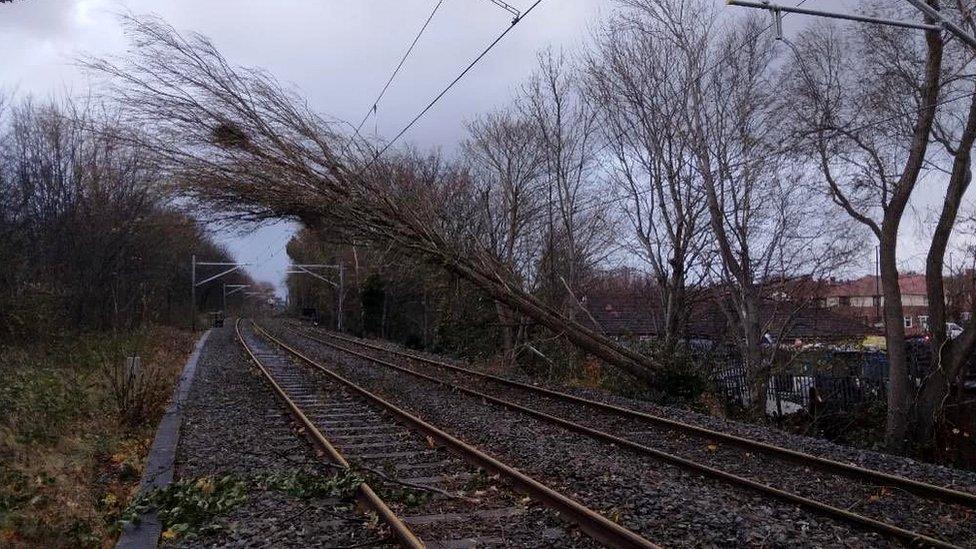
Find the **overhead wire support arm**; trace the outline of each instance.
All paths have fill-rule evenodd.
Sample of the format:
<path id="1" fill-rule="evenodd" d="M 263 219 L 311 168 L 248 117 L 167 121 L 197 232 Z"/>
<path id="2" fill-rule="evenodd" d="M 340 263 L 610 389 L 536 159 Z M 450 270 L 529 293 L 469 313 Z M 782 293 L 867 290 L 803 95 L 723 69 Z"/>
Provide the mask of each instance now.
<path id="1" fill-rule="evenodd" d="M 225 262 L 211 262 L 197 261 L 194 263 L 198 266 L 248 266 L 251 264 L 247 263 Z"/>
<path id="2" fill-rule="evenodd" d="M 195 283 L 195 288 L 217 279 L 221 277 L 236 271 L 247 265 L 248 264 L 241 264 L 228 269 L 223 271 L 217 274 Z"/>
<path id="3" fill-rule="evenodd" d="M 306 268 L 326 268 L 337 269 L 341 268 L 341 265 L 325 264 L 292 264 L 291 267 Z"/>
<path id="4" fill-rule="evenodd" d="M 228 284 L 224 283 L 223 286 L 222 309 L 225 311 L 227 310 L 227 297 L 236 293 L 241 292 L 247 288 L 251 288 L 251 284 Z M 247 296 L 247 293 L 243 294 Z"/>
<path id="5" fill-rule="evenodd" d="M 224 284 L 225 293 L 225 297 L 236 293 L 241 292 L 245 289 L 252 286 L 249 284 Z"/>
<path id="6" fill-rule="evenodd" d="M 521 17 L 520 11 L 506 2 L 502 0 L 489 0 L 494 4 L 511 13 L 514 17 L 513 24 L 518 21 Z"/>
<path id="7" fill-rule="evenodd" d="M 313 277 L 323 281 L 331 285 L 336 288 L 340 287 L 337 283 L 318 273 L 316 273 L 308 269 L 303 266 L 297 266 L 293 266 L 298 270 L 292 270 L 286 271 L 286 274 L 307 274 Z"/>
<path id="8" fill-rule="evenodd" d="M 897 20 L 843 13 L 839 13 L 778 4 L 765 1 L 739 0 L 727 0 L 727 5 L 767 10 L 771 12 L 774 16 L 778 39 L 782 37 L 781 18 L 781 13 L 793 13 L 812 16 L 838 19 L 906 28 L 925 30 L 941 30 L 943 26 L 932 24 L 916 23 L 909 21 Z"/>
<path id="9" fill-rule="evenodd" d="M 340 262 L 336 264 L 292 264 L 290 268 L 295 269 L 286 271 L 286 274 L 306 274 L 323 281 L 331 285 L 337 290 L 336 298 L 336 327 L 339 332 L 343 330 L 344 285 L 344 269 L 342 263 Z M 337 269 L 338 273 L 338 283 L 337 283 L 322 275 L 311 270 L 312 269 Z"/>
<path id="10" fill-rule="evenodd" d="M 976 38 L 960 26 L 947 18 L 942 12 L 930 6 L 923 0 L 905 0 L 924 14 L 931 23 L 917 23 L 908 21 L 832 12 L 775 4 L 765 0 L 761 1 L 745 0 L 727 0 L 728 5 L 768 10 L 772 13 L 777 33 L 777 38 L 782 38 L 781 18 L 783 13 L 793 13 L 890 26 L 904 28 L 923 30 L 948 31 L 968 45 L 976 50 Z"/>
<path id="11" fill-rule="evenodd" d="M 196 254 L 191 254 L 191 283 L 190 287 L 191 293 L 190 309 L 191 317 L 191 329 L 195 331 L 196 311 L 196 290 L 198 287 L 236 271 L 246 266 L 250 266 L 250 263 L 225 262 L 213 261 L 196 261 Z M 212 267 L 216 266 L 221 267 L 231 267 L 223 271 L 198 282 L 197 279 L 197 267 L 202 266 Z"/>
<path id="12" fill-rule="evenodd" d="M 922 0 L 905 0 L 924 14 L 930 19 L 937 22 L 951 33 L 971 47 L 976 48 L 976 38 L 960 26 L 947 18 L 942 12 L 930 6 Z"/>

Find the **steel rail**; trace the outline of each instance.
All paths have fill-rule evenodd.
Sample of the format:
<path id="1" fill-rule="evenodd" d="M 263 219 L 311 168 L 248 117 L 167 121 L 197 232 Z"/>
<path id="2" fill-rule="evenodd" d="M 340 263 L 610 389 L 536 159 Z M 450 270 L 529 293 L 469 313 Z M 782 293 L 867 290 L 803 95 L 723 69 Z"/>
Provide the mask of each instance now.
<path id="1" fill-rule="evenodd" d="M 389 412 L 444 447 L 454 452 L 468 462 L 499 475 L 516 488 L 558 512 L 571 522 L 577 524 L 582 531 L 597 541 L 610 547 L 621 548 L 659 549 L 659 546 L 574 500 L 556 491 L 531 477 L 393 404 L 329 369 L 290 346 L 254 322 L 253 327 L 268 339 L 304 362 Z"/>
<path id="2" fill-rule="evenodd" d="M 934 547 L 948 549 L 960 549 L 958 546 L 921 533 L 909 530 L 790 492 L 780 489 L 629 440 L 610 433 L 592 428 L 531 408 L 432 377 L 318 338 L 292 330 L 299 335 L 339 350 L 387 367 L 483 400 L 560 426 L 568 430 L 580 433 L 692 471 L 755 491 L 836 519 L 869 529 L 912 546 Z"/>
<path id="3" fill-rule="evenodd" d="M 235 329 L 238 339 L 251 359 L 257 366 L 277 394 L 303 426 L 315 445 L 319 446 L 328 454 L 332 461 L 346 469 L 350 469 L 350 464 L 287 394 L 260 361 L 244 340 L 240 327 L 241 321 L 239 317 L 235 323 Z M 425 545 L 373 490 L 366 482 L 362 482 L 357 489 L 357 498 L 363 505 L 372 510 L 389 526 L 402 547 L 409 549 L 426 549 Z"/>
<path id="4" fill-rule="evenodd" d="M 505 378 L 402 351 L 390 349 L 343 335 L 327 332 L 327 336 L 443 368 L 572 403 L 585 405 L 646 422 L 727 443 L 741 448 L 760 452 L 797 463 L 814 466 L 821 469 L 842 474 L 850 478 L 862 481 L 869 479 L 877 484 L 902 489 L 923 497 L 941 502 L 955 504 L 976 509 L 976 494 L 969 493 L 908 478 L 841 462 L 731 434 L 722 432 L 643 412 Z"/>

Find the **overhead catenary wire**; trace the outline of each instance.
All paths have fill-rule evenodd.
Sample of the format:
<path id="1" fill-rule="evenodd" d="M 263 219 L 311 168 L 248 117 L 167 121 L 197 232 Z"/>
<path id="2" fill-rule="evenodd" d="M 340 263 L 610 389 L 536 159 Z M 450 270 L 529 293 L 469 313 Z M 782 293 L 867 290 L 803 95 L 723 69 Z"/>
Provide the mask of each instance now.
<path id="1" fill-rule="evenodd" d="M 928 108 L 937 108 L 957 101 L 976 96 L 976 91 L 964 93 L 944 99 L 929 105 L 923 105 L 915 109 L 899 112 L 885 118 L 869 122 L 844 130 L 845 131 L 855 133 L 895 121 L 902 117 L 917 114 Z M 736 48 L 729 50 L 714 63 L 703 71 L 694 81 L 700 81 L 732 55 L 739 51 L 763 33 L 773 28 L 775 24 L 770 24 L 751 36 Z M 793 145 L 787 145 L 760 156 L 726 165 L 722 169 L 727 170 L 741 167 L 772 158 L 790 150 Z M 579 208 L 578 213 L 583 213 L 597 208 L 601 209 L 633 198 L 635 194 L 627 194 L 593 202 Z M 636 191 L 636 196 L 642 196 L 654 192 L 650 189 Z M 825 131 L 836 133 L 842 130 L 836 129 L 826 129 Z M 808 0 L 801 0 L 795 7 L 802 6 Z"/>
<path id="2" fill-rule="evenodd" d="M 364 171 L 371 166 L 390 148 L 483 58 L 523 19 L 539 5 L 542 0 L 537 0 L 524 12 L 520 18 L 516 19 L 501 33 L 402 129 L 381 149 L 373 157 L 359 172 L 356 176 L 361 177 Z M 749 37 L 736 47 L 728 50 L 694 79 L 699 82 L 733 55 L 740 51 L 765 32 L 775 27 L 774 23 L 771 23 Z M 975 91 L 940 101 L 933 105 L 923 106 L 910 112 L 901 112 L 887 118 L 863 124 L 849 131 L 861 131 L 925 109 L 937 107 L 976 95 Z M 581 207 L 581 212 L 597 208 L 603 208 L 630 198 L 622 195 Z M 786 149 L 782 148 L 761 156 L 725 166 L 726 169 L 740 167 L 750 163 L 763 160 L 783 153 Z M 809 0 L 800 0 L 794 7 L 803 6 Z M 645 194 L 651 191 L 644 191 L 639 194 Z"/>
<path id="3" fill-rule="evenodd" d="M 929 105 L 922 105 L 917 108 L 902 111 L 881 119 L 868 122 L 843 130 L 847 132 L 855 133 L 895 121 L 902 117 L 920 113 L 928 108 L 937 108 L 964 99 L 976 96 L 976 91 L 959 94 L 952 97 L 946 98 Z M 720 64 L 745 47 L 763 33 L 773 28 L 775 24 L 771 23 L 755 33 L 751 35 L 737 47 L 727 51 L 693 80 L 697 84 L 710 73 L 718 68 Z M 792 145 L 785 145 L 766 154 L 749 159 L 733 163 L 723 167 L 724 170 L 734 169 L 753 163 L 769 159 L 789 151 Z M 632 194 L 617 196 L 604 200 L 591 203 L 580 208 L 579 212 L 585 212 L 597 208 L 603 208 L 633 198 Z M 649 189 L 636 192 L 640 196 L 653 192 Z M 836 133 L 842 130 L 836 129 L 825 129 L 824 131 Z M 802 0 L 793 7 L 800 7 L 808 1 Z M 783 19 L 789 14 L 783 14 Z M 785 42 L 792 47 L 792 43 Z"/>
<path id="4" fill-rule="evenodd" d="M 535 9 L 543 0 L 536 0 L 521 16 L 513 19 L 510 25 L 501 33 L 439 93 L 405 126 L 373 156 L 371 160 L 359 171 L 360 175 L 371 166 L 388 150 L 440 100 L 459 81 L 507 35 L 512 29 Z M 750 37 L 737 47 L 727 51 L 711 66 L 706 69 L 698 78 L 699 80 L 719 67 L 720 63 L 745 47 L 754 39 L 773 27 L 772 23 Z M 808 0 L 800 0 L 795 7 L 803 6 Z"/>
<path id="5" fill-rule="evenodd" d="M 380 102 L 416 45 L 440 7 L 445 0 L 438 0 L 433 9 L 416 35 L 410 45 L 389 77 L 387 81 L 365 114 L 355 130 L 357 135 L 371 114 L 375 113 Z"/>
<path id="6" fill-rule="evenodd" d="M 765 32 L 776 26 L 776 23 L 770 23 L 753 34 L 751 34 L 736 47 L 728 49 L 713 63 L 702 71 L 692 82 L 699 83 L 712 72 L 718 68 L 721 64 L 750 44 L 754 40 L 758 38 Z M 599 202 L 584 206 L 578 211 L 585 212 L 599 207 L 602 208 L 629 199 L 631 195 L 625 196 L 618 196 Z M 608 148 L 610 144 L 606 144 L 593 153 L 598 155 Z M 807 3 L 807 0 L 800 0 L 794 7 L 799 7 Z M 644 195 L 650 193 L 650 190 L 638 191 L 637 195 Z M 736 165 L 729 165 L 728 168 L 739 167 Z"/>
<path id="7" fill-rule="evenodd" d="M 364 168 L 364 170 L 368 168 L 374 163 L 391 147 L 445 95 L 513 29 L 520 22 L 534 10 L 543 0 L 536 0 L 520 17 L 513 19 L 510 25 L 502 32 L 476 57 L 443 89 L 405 126 L 382 148 L 374 155 L 372 159 Z"/>

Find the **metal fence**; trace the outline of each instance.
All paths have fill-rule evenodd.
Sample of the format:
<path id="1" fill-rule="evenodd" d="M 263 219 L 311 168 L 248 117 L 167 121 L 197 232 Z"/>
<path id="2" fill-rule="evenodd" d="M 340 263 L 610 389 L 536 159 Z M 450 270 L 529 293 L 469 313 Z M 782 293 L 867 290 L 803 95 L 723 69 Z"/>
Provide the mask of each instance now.
<path id="1" fill-rule="evenodd" d="M 768 415 L 788 415 L 803 410 L 824 409 L 835 410 L 845 410 L 874 401 L 883 401 L 886 396 L 887 379 L 880 378 L 822 373 L 777 373 L 772 375 L 766 385 L 765 408 Z M 717 389 L 730 401 L 743 406 L 753 403 L 755 389 L 746 370 L 741 365 L 723 369 L 715 373 L 714 380 Z"/>

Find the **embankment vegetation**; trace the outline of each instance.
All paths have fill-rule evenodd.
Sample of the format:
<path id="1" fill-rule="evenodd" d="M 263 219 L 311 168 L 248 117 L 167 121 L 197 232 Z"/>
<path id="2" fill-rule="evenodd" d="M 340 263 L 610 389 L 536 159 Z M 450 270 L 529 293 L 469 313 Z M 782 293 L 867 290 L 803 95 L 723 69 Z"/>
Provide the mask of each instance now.
<path id="1" fill-rule="evenodd" d="M 90 104 L 62 101 L 41 103 L 28 99 L 0 103 L 0 546 L 69 547 L 102 546 L 113 543 L 118 517 L 136 488 L 153 432 L 196 336 L 184 329 L 189 322 L 189 263 L 191 252 L 227 262 L 230 258 L 195 220 L 179 210 L 167 194 L 165 180 L 149 155 L 127 144 L 112 116 Z M 219 289 L 203 288 L 203 302 L 219 303 Z M 127 357 L 140 357 L 137 369 L 127 366 Z"/>

